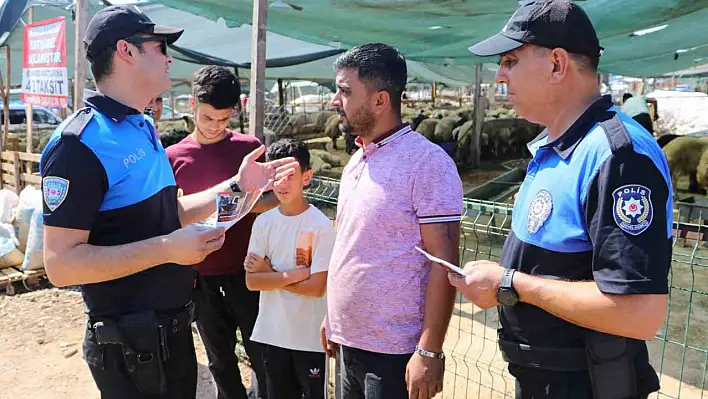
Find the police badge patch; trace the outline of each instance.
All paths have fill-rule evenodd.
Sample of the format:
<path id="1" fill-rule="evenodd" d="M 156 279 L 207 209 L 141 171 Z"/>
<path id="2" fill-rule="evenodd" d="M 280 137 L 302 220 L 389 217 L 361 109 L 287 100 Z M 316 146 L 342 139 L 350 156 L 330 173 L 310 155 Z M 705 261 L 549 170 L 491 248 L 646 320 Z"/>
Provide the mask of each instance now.
<path id="1" fill-rule="evenodd" d="M 69 180 L 60 177 L 48 176 L 43 178 L 42 184 L 44 200 L 50 211 L 54 211 L 63 203 L 67 196 L 70 183 Z"/>
<path id="2" fill-rule="evenodd" d="M 640 234 L 647 230 L 651 223 L 653 218 L 653 205 L 651 201 L 651 190 L 644 186 L 635 184 L 618 187 L 613 193 L 613 216 L 615 221 L 620 228 L 627 233 L 635 236 Z"/>
<path id="3" fill-rule="evenodd" d="M 550 194 L 547 190 L 540 190 L 532 200 L 528 210 L 527 220 L 528 218 L 527 227 L 529 233 L 534 234 L 538 231 L 548 218 L 550 216 L 552 209 L 552 198 Z"/>

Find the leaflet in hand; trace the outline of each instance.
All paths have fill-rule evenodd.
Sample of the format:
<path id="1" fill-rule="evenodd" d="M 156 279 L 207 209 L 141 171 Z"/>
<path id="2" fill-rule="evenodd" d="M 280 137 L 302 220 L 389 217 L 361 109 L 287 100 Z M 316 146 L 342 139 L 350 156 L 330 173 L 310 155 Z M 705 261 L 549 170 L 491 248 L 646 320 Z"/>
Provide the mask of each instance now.
<path id="1" fill-rule="evenodd" d="M 216 202 L 217 212 L 207 219 L 199 223 L 215 227 L 223 227 L 227 230 L 249 213 L 261 197 L 263 190 L 261 189 L 254 192 L 221 192 L 216 195 Z"/>
<path id="2" fill-rule="evenodd" d="M 452 264 L 442 259 L 436 257 L 428 253 L 422 249 L 415 245 L 415 249 L 422 253 L 424 255 L 430 260 L 434 262 L 438 263 L 445 268 L 455 272 L 461 275 L 464 275 L 463 270 L 459 267 Z"/>

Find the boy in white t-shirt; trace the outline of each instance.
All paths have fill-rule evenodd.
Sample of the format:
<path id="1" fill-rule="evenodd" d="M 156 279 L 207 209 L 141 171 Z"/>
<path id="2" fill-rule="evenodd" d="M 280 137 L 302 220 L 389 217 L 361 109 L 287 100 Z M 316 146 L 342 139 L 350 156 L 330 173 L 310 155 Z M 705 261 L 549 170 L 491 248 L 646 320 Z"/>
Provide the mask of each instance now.
<path id="1" fill-rule="evenodd" d="M 284 183 L 274 188 L 275 194 L 280 202 L 280 206 L 258 216 L 253 225 L 247 257 L 244 263 L 247 287 L 254 291 L 261 291 L 258 316 L 251 337 L 251 341 L 262 343 L 266 375 L 267 397 L 271 399 L 307 398 L 312 399 L 324 398 L 324 380 L 325 355 L 321 346 L 319 328 L 327 310 L 325 299 L 327 272 L 336 234 L 332 222 L 319 210 L 308 203 L 302 189 L 310 183 L 313 173 L 309 166 L 310 156 L 307 147 L 303 142 L 292 139 L 283 139 L 269 146 L 266 157 L 270 160 L 291 157 L 298 159 L 301 168 Z"/>

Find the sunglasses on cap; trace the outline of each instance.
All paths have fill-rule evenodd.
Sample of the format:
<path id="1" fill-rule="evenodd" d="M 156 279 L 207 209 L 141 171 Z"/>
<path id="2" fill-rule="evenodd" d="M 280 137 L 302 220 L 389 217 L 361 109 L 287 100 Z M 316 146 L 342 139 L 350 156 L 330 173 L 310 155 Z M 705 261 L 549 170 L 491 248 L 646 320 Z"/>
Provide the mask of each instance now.
<path id="1" fill-rule="evenodd" d="M 167 44 L 166 39 L 162 37 L 152 36 L 146 37 L 131 37 L 123 39 L 129 43 L 136 45 L 154 41 L 156 42 L 160 42 L 160 49 L 163 54 L 167 56 Z"/>

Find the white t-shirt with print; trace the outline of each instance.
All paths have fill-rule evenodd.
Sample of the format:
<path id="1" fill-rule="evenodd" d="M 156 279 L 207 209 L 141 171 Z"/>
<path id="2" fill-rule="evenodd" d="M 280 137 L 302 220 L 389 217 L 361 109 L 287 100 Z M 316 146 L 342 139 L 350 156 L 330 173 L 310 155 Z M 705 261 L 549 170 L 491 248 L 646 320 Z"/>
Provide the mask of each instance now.
<path id="1" fill-rule="evenodd" d="M 306 211 L 296 216 L 284 216 L 278 207 L 258 216 L 253 226 L 248 251 L 261 257 L 266 256 L 270 259 L 273 269 L 277 271 L 285 271 L 296 268 L 296 251 L 298 234 L 301 230 L 309 229 L 314 231 L 314 237 L 311 269 L 311 275 L 320 272 L 327 271 L 335 239 L 333 224 L 319 209 L 311 205 Z M 304 296 L 280 289 L 260 292 L 259 312 L 251 338 L 252 341 L 300 351 L 323 352 L 320 341 L 319 332 L 322 321 L 326 314 L 327 308 L 325 296 L 319 298 Z"/>

